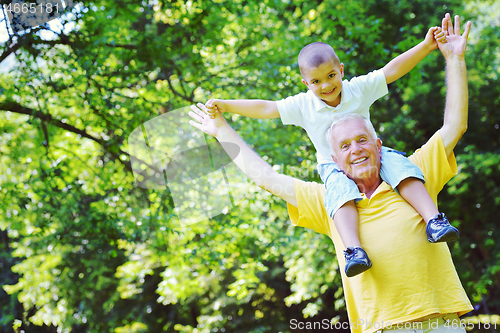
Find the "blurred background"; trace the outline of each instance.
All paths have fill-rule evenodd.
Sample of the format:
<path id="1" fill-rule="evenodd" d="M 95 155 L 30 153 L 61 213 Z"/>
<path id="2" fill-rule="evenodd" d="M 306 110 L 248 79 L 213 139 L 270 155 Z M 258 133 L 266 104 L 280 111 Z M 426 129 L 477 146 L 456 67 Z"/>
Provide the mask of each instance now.
<path id="1" fill-rule="evenodd" d="M 5 18 L 8 1 L 3 1 L 0 25 L 0 287 L 0 332 L 314 332 L 319 330 L 292 329 L 291 322 L 348 321 L 334 246 L 326 236 L 290 226 L 285 203 L 243 179 L 245 194 L 231 198 L 231 206 L 207 220 L 186 225 L 180 223 L 170 189 L 141 188 L 135 184 L 127 138 L 140 125 L 171 111 L 213 98 L 257 98 L 277 100 L 306 90 L 300 79 L 296 58 L 302 46 L 318 40 L 332 45 L 344 64 L 347 79 L 382 67 L 394 57 L 422 41 L 429 27 L 439 25 L 445 12 L 473 22 L 466 59 L 469 83 L 469 128 L 455 150 L 460 174 L 453 178 L 439 195 L 440 208 L 461 232 L 461 240 L 450 245 L 457 271 L 475 309 L 467 319 L 477 323 L 472 331 L 494 332 L 500 325 L 500 167 L 500 1 L 490 0 L 355 0 L 351 1 L 259 0 L 206 1 L 119 0 L 66 2 L 61 16 L 41 25 L 21 28 Z M 390 93 L 371 107 L 371 118 L 385 145 L 411 154 L 442 125 L 445 92 L 444 61 L 439 51 L 434 51 L 406 76 L 389 86 Z M 320 181 L 315 171 L 315 150 L 302 128 L 282 125 L 280 120 L 254 120 L 226 114 L 226 118 L 245 140 L 277 170 L 305 180 Z"/>

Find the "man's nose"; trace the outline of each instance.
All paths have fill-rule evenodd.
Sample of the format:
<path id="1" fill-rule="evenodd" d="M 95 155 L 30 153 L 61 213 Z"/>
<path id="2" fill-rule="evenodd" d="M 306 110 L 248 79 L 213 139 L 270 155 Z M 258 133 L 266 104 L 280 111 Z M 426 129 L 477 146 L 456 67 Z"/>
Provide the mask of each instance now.
<path id="1" fill-rule="evenodd" d="M 358 142 L 354 142 L 352 143 L 351 144 L 351 151 L 354 153 L 361 151 L 361 146 Z"/>

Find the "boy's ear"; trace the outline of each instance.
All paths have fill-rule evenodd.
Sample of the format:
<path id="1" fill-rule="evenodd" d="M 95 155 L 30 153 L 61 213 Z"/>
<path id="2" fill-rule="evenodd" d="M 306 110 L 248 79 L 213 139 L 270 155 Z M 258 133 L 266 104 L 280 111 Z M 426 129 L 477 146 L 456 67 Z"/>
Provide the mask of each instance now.
<path id="1" fill-rule="evenodd" d="M 306 80 L 302 78 L 302 80 L 301 80 L 303 84 L 306 84 L 304 85 L 308 86 L 308 82 L 306 81 L 304 81 Z"/>
<path id="2" fill-rule="evenodd" d="M 342 62 L 340 65 L 340 70 L 341 78 L 345 77 L 344 76 L 344 65 Z"/>

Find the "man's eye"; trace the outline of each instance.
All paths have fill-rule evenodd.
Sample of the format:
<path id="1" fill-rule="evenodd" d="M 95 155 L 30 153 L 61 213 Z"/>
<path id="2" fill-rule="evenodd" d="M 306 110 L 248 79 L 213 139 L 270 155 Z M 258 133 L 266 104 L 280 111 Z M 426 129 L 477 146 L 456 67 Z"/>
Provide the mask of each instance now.
<path id="1" fill-rule="evenodd" d="M 342 150 L 346 150 L 348 147 L 348 145 L 342 145 L 341 148 Z"/>
<path id="2" fill-rule="evenodd" d="M 359 141 L 361 142 L 359 143 L 366 143 L 367 141 L 367 139 L 363 138 L 362 137 Z"/>

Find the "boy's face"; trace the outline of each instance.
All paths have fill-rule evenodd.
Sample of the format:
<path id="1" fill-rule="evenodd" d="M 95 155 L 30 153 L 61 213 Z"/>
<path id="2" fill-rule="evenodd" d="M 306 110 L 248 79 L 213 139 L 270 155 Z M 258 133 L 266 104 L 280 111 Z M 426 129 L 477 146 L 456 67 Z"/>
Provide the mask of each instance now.
<path id="1" fill-rule="evenodd" d="M 319 98 L 323 100 L 327 104 L 335 107 L 341 102 L 342 79 L 344 74 L 343 69 L 343 63 L 339 64 L 332 59 L 323 63 L 317 67 L 311 67 L 302 69 L 303 77 L 302 82 Z"/>

